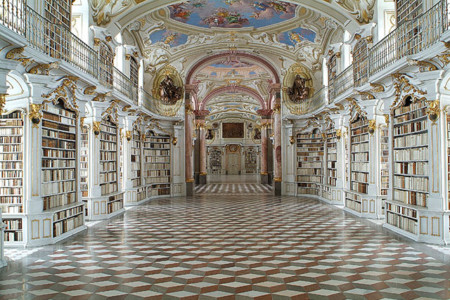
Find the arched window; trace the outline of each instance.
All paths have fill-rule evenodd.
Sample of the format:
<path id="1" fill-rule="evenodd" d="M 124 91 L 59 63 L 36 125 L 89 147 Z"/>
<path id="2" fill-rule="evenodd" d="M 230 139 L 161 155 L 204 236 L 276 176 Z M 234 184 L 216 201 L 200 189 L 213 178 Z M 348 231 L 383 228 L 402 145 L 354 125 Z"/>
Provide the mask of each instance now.
<path id="1" fill-rule="evenodd" d="M 353 53 L 353 67 L 354 75 L 353 73 L 354 78 L 355 86 L 360 86 L 365 83 L 368 79 L 369 70 L 368 53 L 368 44 L 367 40 L 363 38 L 358 41 L 354 48 Z"/>

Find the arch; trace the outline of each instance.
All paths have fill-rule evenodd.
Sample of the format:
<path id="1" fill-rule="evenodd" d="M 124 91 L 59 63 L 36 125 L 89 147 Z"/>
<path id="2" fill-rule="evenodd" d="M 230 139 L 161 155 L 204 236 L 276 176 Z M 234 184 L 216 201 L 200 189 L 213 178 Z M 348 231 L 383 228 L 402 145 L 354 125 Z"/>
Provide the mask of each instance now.
<path id="1" fill-rule="evenodd" d="M 273 83 L 280 83 L 280 78 L 277 72 L 275 67 L 266 60 L 258 56 L 251 54 L 243 52 L 225 52 L 223 53 L 215 54 L 201 59 L 195 63 L 194 63 L 187 74 L 186 79 L 186 84 L 194 84 L 193 80 L 197 71 L 198 71 L 203 67 L 214 61 L 219 60 L 217 59 L 222 59 L 226 56 L 232 56 L 238 58 L 246 58 L 246 59 L 256 63 L 262 67 L 271 74 L 273 79 Z"/>
<path id="2" fill-rule="evenodd" d="M 208 94 L 206 96 L 203 100 L 200 105 L 200 109 L 202 110 L 206 109 L 206 104 L 212 99 L 220 94 L 237 92 L 241 92 L 253 97 L 254 98 L 260 102 L 261 104 L 262 109 L 267 109 L 267 106 L 264 100 L 259 93 L 252 89 L 244 86 L 227 86 L 223 87 L 220 87 L 212 91 Z"/>

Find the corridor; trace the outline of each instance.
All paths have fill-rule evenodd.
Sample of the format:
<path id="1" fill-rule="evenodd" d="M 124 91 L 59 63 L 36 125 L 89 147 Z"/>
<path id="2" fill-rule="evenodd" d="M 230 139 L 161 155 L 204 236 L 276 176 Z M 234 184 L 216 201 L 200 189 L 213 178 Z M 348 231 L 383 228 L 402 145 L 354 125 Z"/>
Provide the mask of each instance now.
<path id="1" fill-rule="evenodd" d="M 127 210 L 124 215 L 89 227 L 86 233 L 58 245 L 44 247 L 36 251 L 27 250 L 30 255 L 17 261 L 9 261 L 8 267 L 0 271 L 0 299 L 37 298 L 66 299 L 71 296 L 80 299 L 99 299 L 113 297 L 117 299 L 364 299 L 382 299 L 449 298 L 450 267 L 406 242 L 402 242 L 333 207 L 312 199 L 263 195 L 217 195 L 213 196 L 199 195 L 192 198 L 178 198 L 154 200 L 145 205 Z"/>

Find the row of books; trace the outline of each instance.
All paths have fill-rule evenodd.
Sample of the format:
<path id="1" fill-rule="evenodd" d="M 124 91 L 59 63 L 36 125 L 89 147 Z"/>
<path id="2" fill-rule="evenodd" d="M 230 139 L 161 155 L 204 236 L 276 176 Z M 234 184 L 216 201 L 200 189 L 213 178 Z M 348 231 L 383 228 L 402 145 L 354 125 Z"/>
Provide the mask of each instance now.
<path id="1" fill-rule="evenodd" d="M 368 142 L 369 140 L 369 135 L 367 134 L 361 134 L 363 135 L 352 136 L 351 139 L 351 143 L 359 143 Z"/>
<path id="2" fill-rule="evenodd" d="M 102 142 L 113 143 L 117 143 L 117 135 L 115 134 L 111 134 L 103 132 L 101 132 L 100 135 L 100 141 Z"/>
<path id="3" fill-rule="evenodd" d="M 409 191 L 394 189 L 393 200 L 396 201 L 402 202 L 406 204 L 409 204 L 419 206 L 426 207 L 426 202 L 427 196 L 428 194 L 423 192 Z"/>
<path id="4" fill-rule="evenodd" d="M 403 106 L 395 109 L 394 112 L 394 121 L 399 120 L 403 120 L 404 118 L 408 118 L 406 120 L 419 118 L 425 115 L 426 115 L 426 108 L 423 103 L 419 102 L 415 102 L 417 103 L 412 103 L 409 105 Z"/>
<path id="5" fill-rule="evenodd" d="M 170 144 L 165 144 L 149 143 L 144 143 L 144 148 L 147 149 L 170 149 Z"/>
<path id="6" fill-rule="evenodd" d="M 146 176 L 145 179 L 145 183 L 146 185 L 150 184 L 161 183 L 170 183 L 170 177 L 152 177 Z"/>
<path id="7" fill-rule="evenodd" d="M 335 169 L 337 166 L 337 161 L 335 160 L 328 160 L 327 165 L 328 168 L 331 169 Z"/>
<path id="8" fill-rule="evenodd" d="M 23 160 L 23 153 L 11 153 L 3 154 L 5 153 L 0 153 L 0 160 L 3 161 L 16 161 Z"/>
<path id="9" fill-rule="evenodd" d="M 84 223 L 84 219 L 83 214 L 79 214 L 79 215 L 73 217 L 65 220 L 54 223 L 53 224 L 53 237 L 56 237 L 73 230 L 83 225 Z"/>
<path id="10" fill-rule="evenodd" d="M 63 193 L 67 193 L 74 192 L 76 189 L 76 182 L 74 178 L 73 180 L 69 181 L 60 182 L 42 183 L 41 185 L 42 195 L 46 196 Z"/>
<path id="11" fill-rule="evenodd" d="M 299 163 L 302 162 L 309 162 L 322 161 L 322 156 L 318 156 L 316 155 L 314 156 L 297 156 L 297 160 Z"/>
<path id="12" fill-rule="evenodd" d="M 2 211 L 3 213 L 8 214 L 20 214 L 24 212 L 23 207 L 23 205 L 15 205 L 13 206 L 7 203 L 1 205 Z M 17 199 L 22 199 L 20 198 L 19 198 Z M 20 204 L 22 204 L 21 202 Z"/>
<path id="13" fill-rule="evenodd" d="M 0 189 L 13 187 L 15 188 L 22 185 L 22 178 L 12 179 L 1 179 L 0 177 Z"/>
<path id="14" fill-rule="evenodd" d="M 15 195 L 17 196 L 22 195 L 22 187 L 0 187 L 0 194 L 3 195 L 13 196 Z"/>
<path id="15" fill-rule="evenodd" d="M 168 143 L 170 142 L 170 138 L 168 137 L 149 137 L 147 136 L 145 141 L 147 142 L 164 143 Z"/>
<path id="16" fill-rule="evenodd" d="M 102 136 L 116 136 L 117 134 L 117 126 L 109 122 L 110 124 L 108 125 L 104 122 L 108 122 L 107 121 L 103 121 L 100 126 L 100 129 Z"/>
<path id="17" fill-rule="evenodd" d="M 58 148 L 68 150 L 75 150 L 76 148 L 76 142 L 62 140 L 50 139 L 43 138 L 42 141 L 42 146 L 45 147 L 54 148 Z"/>
<path id="18" fill-rule="evenodd" d="M 74 180 L 76 175 L 75 169 L 55 169 L 53 170 L 43 170 L 41 173 L 43 182 L 47 182 L 63 180 Z"/>
<path id="19" fill-rule="evenodd" d="M 52 129 L 69 133 L 74 134 L 76 133 L 76 127 L 73 127 L 69 125 L 57 123 L 55 123 L 51 121 L 43 119 L 42 124 L 43 129 L 46 129 L 51 131 Z"/>
<path id="20" fill-rule="evenodd" d="M 405 162 L 401 163 L 395 163 L 393 172 L 396 174 L 415 175 L 427 175 L 428 173 L 429 165 L 428 167 L 428 162 Z"/>
<path id="21" fill-rule="evenodd" d="M 297 167 L 300 168 L 322 168 L 322 162 L 320 161 L 316 161 L 318 162 L 298 162 Z"/>
<path id="22" fill-rule="evenodd" d="M 55 195 L 51 196 L 43 197 L 43 211 L 47 210 L 61 206 L 70 204 L 76 202 L 76 194 L 74 190 L 73 192 L 69 192 L 64 194 Z"/>
<path id="23" fill-rule="evenodd" d="M 302 182 L 304 183 L 309 182 L 322 183 L 322 177 L 320 176 L 302 175 L 297 175 L 297 182 Z"/>
<path id="24" fill-rule="evenodd" d="M 170 170 L 146 170 L 145 173 L 147 177 L 155 177 L 166 176 L 170 176 Z"/>
<path id="25" fill-rule="evenodd" d="M 47 104 L 45 104 L 43 108 L 44 113 L 47 112 L 65 117 L 74 119 L 76 117 L 75 113 L 63 108 L 58 107 L 53 105 Z"/>
<path id="26" fill-rule="evenodd" d="M 393 155 L 394 153 L 394 161 L 405 161 L 424 160 L 428 160 L 428 150 L 427 146 L 422 148 L 402 149 L 394 150 Z"/>
<path id="27" fill-rule="evenodd" d="M 414 234 L 417 234 L 417 221 L 413 219 L 396 214 L 392 213 L 389 211 L 387 211 L 387 223 L 396 227 Z"/>
<path id="28" fill-rule="evenodd" d="M 369 172 L 369 163 L 365 162 L 352 162 L 351 165 L 351 171 L 354 172 Z"/>
<path id="29" fill-rule="evenodd" d="M 345 207 L 349 208 L 350 209 L 360 213 L 361 211 L 361 203 L 348 198 L 346 198 L 345 201 Z"/>
<path id="30" fill-rule="evenodd" d="M 76 157 L 76 151 L 66 150 L 64 150 L 46 149 L 44 147 L 43 152 L 43 159 L 48 158 L 68 158 L 75 159 Z"/>
<path id="31" fill-rule="evenodd" d="M 117 182 L 115 183 L 109 183 L 101 184 L 101 194 L 104 195 L 110 194 L 118 191 L 118 186 Z"/>
<path id="32" fill-rule="evenodd" d="M 76 140 L 76 135 L 72 133 L 68 133 L 51 130 L 47 129 L 43 129 L 42 132 L 43 139 L 44 138 L 54 138 L 70 140 Z"/>
<path id="33" fill-rule="evenodd" d="M 387 205 L 386 206 L 388 211 L 405 216 L 408 216 L 406 217 L 417 219 L 417 210 L 410 208 L 398 205 L 391 203 L 387 203 Z"/>
<path id="34" fill-rule="evenodd" d="M 21 144 L 22 142 L 22 136 L 0 136 L 0 143 L 3 145 L 8 145 L 13 144 L 13 145 L 17 144 Z"/>
<path id="35" fill-rule="evenodd" d="M 168 156 L 170 155 L 170 151 L 168 150 L 154 150 L 144 149 L 144 155 L 145 157 L 152 156 Z"/>
<path id="36" fill-rule="evenodd" d="M 328 153 L 327 157 L 328 161 L 337 161 L 337 153 L 333 152 L 328 152 Z"/>
<path id="37" fill-rule="evenodd" d="M 170 163 L 170 157 L 166 156 L 161 157 L 159 156 L 146 156 L 144 160 L 145 163 Z"/>
<path id="38" fill-rule="evenodd" d="M 352 153 L 351 156 L 351 161 L 354 162 L 365 162 L 369 161 L 369 153 L 367 152 L 365 153 Z"/>
<path id="39" fill-rule="evenodd" d="M 53 220 L 54 222 L 77 215 L 83 212 L 83 206 L 78 206 L 69 209 L 57 212 L 53 214 Z"/>
<path id="40" fill-rule="evenodd" d="M 0 127 L 22 127 L 23 125 L 23 120 L 19 119 L 0 119 Z"/>
<path id="41" fill-rule="evenodd" d="M 23 133 L 23 128 L 19 127 L 15 127 L 11 128 L 0 128 L 0 135 L 6 135 L 4 136 L 11 135 L 22 135 Z"/>
<path id="42" fill-rule="evenodd" d="M 170 163 L 146 163 L 145 168 L 145 169 L 156 170 L 170 170 Z"/>
<path id="43" fill-rule="evenodd" d="M 428 187 L 429 181 L 428 177 L 416 177 L 398 176 L 394 175 L 394 178 L 393 183 L 395 188 L 413 190 L 423 192 L 428 192 Z"/>
<path id="44" fill-rule="evenodd" d="M 394 148 L 412 147 L 421 146 L 428 146 L 428 134 L 429 133 L 425 132 L 424 133 L 399 137 L 395 137 L 394 140 Z"/>
<path id="45" fill-rule="evenodd" d="M 297 175 L 321 175 L 322 173 L 320 168 L 302 168 L 297 170 Z"/>
<path id="46" fill-rule="evenodd" d="M 50 159 L 44 159 L 46 160 L 42 160 L 42 168 L 75 168 L 75 164 L 76 162 L 75 160 L 59 159 L 54 159 L 48 160 Z"/>
<path id="47" fill-rule="evenodd" d="M 102 183 L 113 182 L 117 181 L 117 172 L 111 172 L 107 173 L 101 173 L 100 176 L 100 182 Z"/>
<path id="48" fill-rule="evenodd" d="M 364 194 L 367 194 L 368 192 L 368 183 L 351 182 L 351 186 L 350 184 L 351 190 Z"/>
<path id="49" fill-rule="evenodd" d="M 354 181 L 362 182 L 367 183 L 368 181 L 369 174 L 367 173 L 352 173 L 351 176 L 351 180 Z"/>
<path id="50" fill-rule="evenodd" d="M 117 158 L 117 153 L 115 152 L 110 152 L 100 151 L 100 160 L 103 161 L 115 161 Z"/>
<path id="51" fill-rule="evenodd" d="M 427 129 L 427 122 L 428 122 L 425 118 L 425 120 L 408 123 L 404 125 L 399 126 L 395 126 L 393 131 L 394 135 L 400 135 L 412 133 L 419 131 L 422 131 Z"/>
<path id="52" fill-rule="evenodd" d="M 22 224 L 22 219 L 3 219 L 3 223 L 6 227 L 5 226 L 5 230 L 22 230 L 23 225 Z"/>
<path id="53" fill-rule="evenodd" d="M 351 152 L 368 152 L 369 150 L 369 143 L 364 143 L 362 144 L 352 144 L 351 147 Z"/>
<path id="54" fill-rule="evenodd" d="M 100 165 L 100 172 L 114 172 L 118 169 L 116 168 L 117 162 L 115 161 L 110 161 L 108 162 L 101 162 Z"/>
<path id="55" fill-rule="evenodd" d="M 19 242 L 23 241 L 23 232 L 21 231 L 16 231 L 12 232 L 6 231 L 8 232 L 4 232 L 4 241 L 7 242 Z"/>
<path id="56" fill-rule="evenodd" d="M 52 114 L 44 111 L 43 114 L 43 118 L 47 120 L 54 121 L 63 124 L 73 126 L 77 125 L 76 124 L 76 119 L 75 119 L 68 117 Z"/>

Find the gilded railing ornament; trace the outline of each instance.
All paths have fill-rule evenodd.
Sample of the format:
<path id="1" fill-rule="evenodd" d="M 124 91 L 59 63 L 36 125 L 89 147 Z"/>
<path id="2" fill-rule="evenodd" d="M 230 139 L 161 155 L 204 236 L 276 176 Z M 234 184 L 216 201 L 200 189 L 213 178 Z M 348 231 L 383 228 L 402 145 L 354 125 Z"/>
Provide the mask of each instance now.
<path id="1" fill-rule="evenodd" d="M 29 117 L 32 123 L 33 123 L 33 127 L 36 128 L 40 122 L 42 117 L 41 108 L 42 108 L 42 104 L 30 104 L 29 111 Z"/>
<path id="2" fill-rule="evenodd" d="M 93 121 L 93 132 L 95 136 L 98 136 L 100 133 L 100 128 L 101 122 L 99 121 Z"/>

